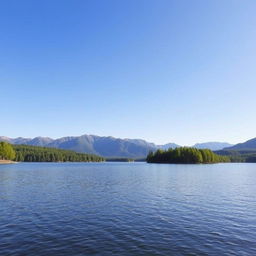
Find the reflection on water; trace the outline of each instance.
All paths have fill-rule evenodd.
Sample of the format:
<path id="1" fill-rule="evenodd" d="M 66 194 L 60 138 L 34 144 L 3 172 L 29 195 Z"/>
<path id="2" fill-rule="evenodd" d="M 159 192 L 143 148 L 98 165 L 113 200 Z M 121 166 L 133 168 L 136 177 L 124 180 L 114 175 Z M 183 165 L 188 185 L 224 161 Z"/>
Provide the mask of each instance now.
<path id="1" fill-rule="evenodd" d="M 256 205 L 255 201 L 256 189 L 256 164 L 178 165 L 163 165 L 140 163 L 28 163 L 14 165 L 0 165 L 0 255 L 184 255 L 256 255 Z"/>

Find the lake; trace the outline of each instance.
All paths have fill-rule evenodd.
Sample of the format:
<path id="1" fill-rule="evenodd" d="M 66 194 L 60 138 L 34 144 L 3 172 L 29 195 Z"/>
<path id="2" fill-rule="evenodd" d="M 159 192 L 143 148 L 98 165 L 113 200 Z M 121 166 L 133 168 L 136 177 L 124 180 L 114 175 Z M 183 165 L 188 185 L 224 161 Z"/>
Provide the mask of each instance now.
<path id="1" fill-rule="evenodd" d="M 99 255 L 256 255 L 256 164 L 241 164 L 181 165 L 134 163 L 22 163 L 10 165 L 0 165 L 0 255 Z"/>

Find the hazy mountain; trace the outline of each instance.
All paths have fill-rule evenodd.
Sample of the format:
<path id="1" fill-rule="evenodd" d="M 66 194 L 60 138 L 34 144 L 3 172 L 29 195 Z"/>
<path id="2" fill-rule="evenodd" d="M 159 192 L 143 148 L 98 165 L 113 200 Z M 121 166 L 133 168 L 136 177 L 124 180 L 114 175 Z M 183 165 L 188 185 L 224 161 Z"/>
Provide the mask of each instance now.
<path id="1" fill-rule="evenodd" d="M 30 140 L 25 143 L 26 144 L 34 146 L 46 146 L 50 144 L 50 143 L 54 141 L 53 139 L 46 137 L 37 137 L 35 138 Z M 22 143 L 16 143 L 14 144 L 25 144 L 21 141 L 23 140 L 19 141 Z"/>
<path id="2" fill-rule="evenodd" d="M 173 148 L 181 147 L 181 146 L 174 143 L 167 143 L 169 144 L 160 145 L 156 146 L 162 149 L 166 150 L 170 148 L 175 149 Z"/>
<path id="3" fill-rule="evenodd" d="M 224 148 L 233 146 L 233 145 L 226 142 L 207 142 L 205 143 L 198 143 L 192 146 L 193 147 L 200 149 L 209 149 L 214 151 L 215 150 L 222 150 Z"/>
<path id="4" fill-rule="evenodd" d="M 0 136 L 0 141 L 2 141 L 9 142 L 10 140 L 11 139 L 5 136 Z"/>
<path id="5" fill-rule="evenodd" d="M 233 146 L 224 148 L 224 150 L 256 150 L 256 138 L 252 138 L 254 139 L 251 139 L 243 143 L 240 143 Z"/>
<path id="6" fill-rule="evenodd" d="M 0 141 L 4 141 L 8 142 L 12 144 L 26 144 L 30 141 L 32 140 L 28 138 L 24 138 L 20 137 L 14 139 L 3 136 L 0 136 Z"/>

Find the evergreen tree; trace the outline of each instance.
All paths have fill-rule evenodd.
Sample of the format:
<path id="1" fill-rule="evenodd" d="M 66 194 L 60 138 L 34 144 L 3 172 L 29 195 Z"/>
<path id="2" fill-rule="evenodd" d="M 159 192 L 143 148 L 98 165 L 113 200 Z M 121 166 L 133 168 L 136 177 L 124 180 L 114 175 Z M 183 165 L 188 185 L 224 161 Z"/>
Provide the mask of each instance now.
<path id="1" fill-rule="evenodd" d="M 76 152 L 68 150 L 64 150 L 53 148 L 40 147 L 36 146 L 20 145 L 15 145 L 13 146 L 16 152 L 16 156 L 15 160 L 17 161 L 34 162 L 97 162 L 104 161 L 106 160 L 102 157 L 96 155 L 80 153 L 76 153 Z"/>
<path id="2" fill-rule="evenodd" d="M 13 148 L 9 143 L 5 142 L 0 142 L 0 159 L 10 160 L 14 160 L 15 158 L 15 152 Z"/>

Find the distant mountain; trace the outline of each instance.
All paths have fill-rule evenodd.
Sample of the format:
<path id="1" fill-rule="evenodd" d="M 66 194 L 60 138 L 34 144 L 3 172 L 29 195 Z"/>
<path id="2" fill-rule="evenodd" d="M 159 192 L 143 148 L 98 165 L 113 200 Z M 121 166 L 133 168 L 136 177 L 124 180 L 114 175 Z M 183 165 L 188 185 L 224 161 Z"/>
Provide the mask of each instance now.
<path id="1" fill-rule="evenodd" d="M 34 146 L 44 146 L 48 145 L 54 141 L 53 139 L 46 137 L 37 137 L 33 139 L 32 138 L 29 142 L 28 140 L 26 144 Z M 19 141 L 22 142 L 22 141 L 23 140 Z M 19 144 L 21 144 L 20 142 Z M 23 142 L 22 144 L 24 144 Z"/>
<path id="2" fill-rule="evenodd" d="M 199 149 L 209 149 L 214 151 L 215 150 L 221 150 L 227 147 L 230 147 L 234 145 L 224 142 L 208 142 L 204 143 L 198 143 L 192 146 Z"/>
<path id="3" fill-rule="evenodd" d="M 92 135 L 83 135 L 76 137 L 65 137 L 57 139 L 53 139 L 46 137 L 37 137 L 32 139 L 26 138 L 16 138 L 0 137 L 0 141 L 6 141 L 12 144 L 23 144 L 28 145 L 39 146 L 52 147 L 62 149 L 72 150 L 77 152 L 95 154 L 100 155 L 106 157 L 117 157 L 138 158 L 142 158 L 146 157 L 149 151 L 154 151 L 159 148 L 166 149 L 171 147 L 174 148 L 179 146 L 177 144 L 171 143 L 164 145 L 156 145 L 140 139 L 122 139 L 111 137 L 103 137 Z"/>
<path id="4" fill-rule="evenodd" d="M 251 139 L 243 143 L 241 143 L 234 145 L 230 147 L 225 147 L 224 150 L 256 150 L 256 138 L 252 138 L 254 139 Z"/>
<path id="5" fill-rule="evenodd" d="M 30 140 L 32 139 L 19 137 L 14 139 L 8 137 L 2 136 L 0 136 L 0 141 L 4 141 L 8 142 L 12 144 L 26 144 L 30 141 L 32 141 Z"/>
<path id="6" fill-rule="evenodd" d="M 169 144 L 160 145 L 156 146 L 161 149 L 166 150 L 170 148 L 175 149 L 173 148 L 182 147 L 180 145 L 173 143 L 167 143 Z"/>

